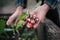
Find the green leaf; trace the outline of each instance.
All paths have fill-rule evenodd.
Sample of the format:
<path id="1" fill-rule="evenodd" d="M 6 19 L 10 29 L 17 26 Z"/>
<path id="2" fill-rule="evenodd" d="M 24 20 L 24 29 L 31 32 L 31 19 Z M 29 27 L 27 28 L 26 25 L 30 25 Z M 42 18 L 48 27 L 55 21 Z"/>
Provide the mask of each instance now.
<path id="1" fill-rule="evenodd" d="M 18 17 L 18 21 L 19 20 L 16 27 L 16 31 L 19 29 L 23 26 L 24 19 L 26 18 L 27 14 L 23 13 Z"/>
<path id="2" fill-rule="evenodd" d="M 17 30 L 22 27 L 24 21 L 22 20 L 21 20 L 17 23 L 16 30 Z"/>
<path id="3" fill-rule="evenodd" d="M 1 34 L 4 30 L 5 26 L 5 21 L 1 19 L 0 22 L 0 32 Z"/>
<path id="4" fill-rule="evenodd" d="M 26 18 L 27 14 L 22 13 L 18 18 L 18 20 L 22 20 Z"/>

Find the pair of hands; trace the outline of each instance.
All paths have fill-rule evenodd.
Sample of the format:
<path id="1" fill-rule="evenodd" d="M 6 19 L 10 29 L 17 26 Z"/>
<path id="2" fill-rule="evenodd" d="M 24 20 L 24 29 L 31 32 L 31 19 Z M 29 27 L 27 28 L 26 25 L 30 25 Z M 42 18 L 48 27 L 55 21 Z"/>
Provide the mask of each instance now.
<path id="1" fill-rule="evenodd" d="M 41 6 L 40 6 L 34 10 L 34 11 L 29 14 L 32 15 L 36 14 L 39 19 L 39 22 L 43 22 L 43 21 L 45 17 L 47 12 L 48 12 L 49 8 L 49 6 L 45 4 Z M 16 19 L 15 24 L 14 23 L 15 27 L 17 22 L 18 18 L 17 20 L 18 16 L 20 16 L 23 10 L 23 9 L 20 5 L 16 10 L 14 14 L 9 17 L 9 19 L 8 19 L 6 24 L 8 25 L 8 26 L 12 24 L 15 19 Z M 37 25 L 38 25 L 38 24 L 37 23 Z"/>

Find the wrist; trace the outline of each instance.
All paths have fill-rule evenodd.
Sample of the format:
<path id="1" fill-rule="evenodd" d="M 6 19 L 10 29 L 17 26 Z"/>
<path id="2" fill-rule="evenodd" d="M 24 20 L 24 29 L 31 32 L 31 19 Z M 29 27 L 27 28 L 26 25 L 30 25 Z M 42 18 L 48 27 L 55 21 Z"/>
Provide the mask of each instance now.
<path id="1" fill-rule="evenodd" d="M 18 6 L 16 10 L 17 13 L 20 14 L 22 12 L 23 8 L 22 6 Z"/>
<path id="2" fill-rule="evenodd" d="M 13 13 L 16 15 L 20 15 L 22 13 L 23 7 L 21 6 L 19 6 L 15 9 L 17 10 Z"/>
<path id="3" fill-rule="evenodd" d="M 41 7 L 41 12 L 43 16 L 45 16 L 49 10 L 50 8 L 47 4 L 43 4 Z"/>
<path id="4" fill-rule="evenodd" d="M 46 4 L 41 5 L 43 6 L 45 10 L 49 10 L 51 8 Z"/>

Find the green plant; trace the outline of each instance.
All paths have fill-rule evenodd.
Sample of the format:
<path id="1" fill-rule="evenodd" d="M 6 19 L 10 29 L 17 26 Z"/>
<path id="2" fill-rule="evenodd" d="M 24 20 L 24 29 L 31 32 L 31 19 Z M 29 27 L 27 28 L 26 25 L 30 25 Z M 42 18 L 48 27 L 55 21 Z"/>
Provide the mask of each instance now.
<path id="1" fill-rule="evenodd" d="M 3 32 L 5 27 L 5 23 L 6 21 L 2 19 L 0 21 L 0 33 L 2 33 Z"/>

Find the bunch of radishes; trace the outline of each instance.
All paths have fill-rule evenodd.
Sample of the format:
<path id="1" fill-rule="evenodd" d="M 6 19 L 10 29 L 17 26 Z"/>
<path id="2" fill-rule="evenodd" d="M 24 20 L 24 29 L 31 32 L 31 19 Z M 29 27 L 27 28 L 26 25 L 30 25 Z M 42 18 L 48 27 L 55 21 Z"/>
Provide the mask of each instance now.
<path id="1" fill-rule="evenodd" d="M 37 28 L 38 26 L 38 24 L 39 20 L 36 15 L 32 15 L 31 17 L 30 15 L 24 19 L 24 21 L 23 25 L 25 25 L 29 28 Z"/>

